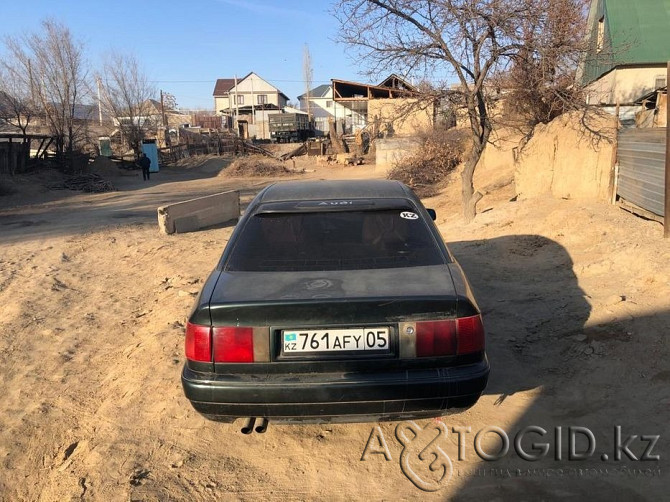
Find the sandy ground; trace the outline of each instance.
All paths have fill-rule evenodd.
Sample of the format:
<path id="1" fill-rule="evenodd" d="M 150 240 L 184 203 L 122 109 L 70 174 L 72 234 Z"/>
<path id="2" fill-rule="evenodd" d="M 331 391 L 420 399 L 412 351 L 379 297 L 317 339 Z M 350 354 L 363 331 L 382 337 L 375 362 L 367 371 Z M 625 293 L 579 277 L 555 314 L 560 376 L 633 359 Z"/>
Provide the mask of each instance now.
<path id="1" fill-rule="evenodd" d="M 233 229 L 222 228 L 168 237 L 157 232 L 156 207 L 165 203 L 232 188 L 241 189 L 247 199 L 268 180 L 219 177 L 220 162 L 212 158 L 202 166 L 165 169 L 145 184 L 136 176 L 115 177 L 118 192 L 95 195 L 45 191 L 30 177 L 21 193 L 0 197 L 0 370 L 2 394 L 0 401 L 0 497 L 4 500 L 407 500 L 422 497 L 441 500 L 548 500 L 558 498 L 601 500 L 660 500 L 666 498 L 669 482 L 667 465 L 670 406 L 670 353 L 667 337 L 670 315 L 670 243 L 661 239 L 661 227 L 610 206 L 571 200 L 535 199 L 512 201 L 511 173 L 483 173 L 479 179 L 489 193 L 479 205 L 483 211 L 471 225 L 464 225 L 458 215 L 458 188 L 455 183 L 425 205 L 437 208 L 439 228 L 468 275 L 484 313 L 492 371 L 488 388 L 475 408 L 440 419 L 450 432 L 440 445 L 452 461 L 453 474 L 435 493 L 420 492 L 401 471 L 402 447 L 394 433 L 397 423 L 381 423 L 376 436 L 385 438 L 389 455 L 364 453 L 374 424 L 328 425 L 270 425 L 267 434 L 240 435 L 240 423 L 230 425 L 207 422 L 191 409 L 180 388 L 184 322 L 200 286 L 219 257 Z M 548 456 L 536 462 L 525 461 L 512 450 L 497 461 L 478 460 L 473 447 L 475 433 L 489 426 L 501 427 L 511 438 L 525 426 L 540 426 L 549 432 L 544 438 L 531 435 L 530 440 L 552 444 Z M 614 427 L 622 425 L 623 437 L 638 435 L 629 446 L 638 459 L 646 447 L 640 435 L 661 435 L 650 455 L 660 455 L 661 461 L 614 460 Z M 590 460 L 576 461 L 567 459 L 568 426 L 590 428 L 598 444 Z M 304 178 L 362 178 L 375 176 L 371 167 L 318 167 Z M 554 429 L 563 426 L 563 459 L 555 460 Z M 458 460 L 459 440 L 452 427 L 466 427 L 464 460 Z M 414 449 L 410 462 L 423 477 L 432 475 Z M 495 436 L 488 434 L 483 444 L 490 453 L 499 450 Z M 437 423 L 426 419 L 417 423 L 428 430 Z"/>

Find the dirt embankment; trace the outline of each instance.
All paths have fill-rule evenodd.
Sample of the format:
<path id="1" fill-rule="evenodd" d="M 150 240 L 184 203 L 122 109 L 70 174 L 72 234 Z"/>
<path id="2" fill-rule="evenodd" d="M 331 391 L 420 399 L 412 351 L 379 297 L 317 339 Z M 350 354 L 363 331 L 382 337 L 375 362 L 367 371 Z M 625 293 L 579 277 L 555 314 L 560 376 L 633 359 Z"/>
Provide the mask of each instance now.
<path id="1" fill-rule="evenodd" d="M 499 170 L 479 172 L 479 186 L 489 187 L 474 224 L 463 226 L 459 216 L 459 186 L 454 180 L 442 194 L 425 202 L 438 210 L 438 226 L 467 273 L 484 313 L 492 371 L 490 384 L 480 402 L 467 412 L 442 418 L 448 428 L 470 426 L 465 460 L 458 460 L 458 435 L 450 433 L 443 446 L 454 465 L 454 477 L 441 489 L 431 494 L 419 491 L 400 470 L 401 447 L 394 435 L 396 423 L 381 424 L 392 461 L 379 454 L 360 460 L 374 424 L 293 426 L 272 424 L 265 435 L 241 436 L 237 426 L 208 422 L 191 410 L 179 386 L 184 324 L 195 294 L 218 258 L 232 231 L 231 227 L 173 236 L 158 234 L 154 208 L 168 201 L 230 186 L 245 187 L 246 179 L 227 180 L 214 172 L 190 170 L 188 177 L 165 171 L 150 184 L 131 179 L 113 194 L 83 195 L 0 211 L 0 252 L 0 378 L 4 395 L 0 403 L 0 498 L 7 500 L 358 500 L 362 499 L 547 500 L 561 498 L 600 500 L 661 500 L 668 493 L 667 444 L 670 404 L 667 327 L 670 323 L 670 243 L 661 239 L 661 227 L 604 204 L 545 198 L 512 201 L 514 186 L 500 182 Z M 512 433 L 525 425 L 537 425 L 553 433 L 555 427 L 583 426 L 592 430 L 598 442 L 597 455 L 583 462 L 555 461 L 551 455 L 531 464 L 512 453 L 495 462 L 483 462 L 472 454 L 474 433 L 492 424 Z M 600 454 L 612 451 L 613 429 L 621 424 L 625 435 L 661 434 L 661 462 L 602 461 Z M 370 177 L 372 169 L 357 168 L 326 168 L 309 175 L 318 178 Z M 661 468 L 660 475 L 635 474 L 635 469 Z M 564 476 L 542 475 L 549 469 L 564 469 Z M 639 456 L 643 449 L 639 439 L 631 446 Z M 517 470 L 535 469 L 537 474 L 517 475 Z M 569 474 L 573 468 L 586 469 L 586 475 Z"/>
<path id="2" fill-rule="evenodd" d="M 609 189 L 610 181 L 613 171 L 613 152 L 616 142 L 616 130 L 613 117 L 608 114 L 573 112 L 561 116 L 548 124 L 537 126 L 532 137 L 524 148 L 518 150 L 515 178 L 517 192 L 522 197 L 535 197 L 549 194 L 558 198 L 569 198 L 607 202 L 610 196 Z"/>

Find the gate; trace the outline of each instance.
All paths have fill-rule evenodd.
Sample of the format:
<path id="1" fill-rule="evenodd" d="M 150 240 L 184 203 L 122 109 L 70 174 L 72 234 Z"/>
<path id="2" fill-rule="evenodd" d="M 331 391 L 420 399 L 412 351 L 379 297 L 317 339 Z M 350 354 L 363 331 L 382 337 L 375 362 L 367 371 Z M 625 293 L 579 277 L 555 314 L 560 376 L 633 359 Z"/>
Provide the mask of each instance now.
<path id="1" fill-rule="evenodd" d="M 649 128 L 647 129 L 622 129 L 618 135 L 618 162 L 617 195 L 624 206 L 631 204 L 643 210 L 641 215 L 662 221 L 664 215 L 665 193 L 666 128 Z"/>

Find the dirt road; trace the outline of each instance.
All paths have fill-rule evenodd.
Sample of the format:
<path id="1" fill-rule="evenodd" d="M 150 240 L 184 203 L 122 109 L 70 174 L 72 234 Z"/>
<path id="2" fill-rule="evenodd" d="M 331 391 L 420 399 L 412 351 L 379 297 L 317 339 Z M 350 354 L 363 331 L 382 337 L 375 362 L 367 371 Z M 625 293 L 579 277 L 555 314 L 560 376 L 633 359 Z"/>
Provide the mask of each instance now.
<path id="1" fill-rule="evenodd" d="M 480 203 L 481 213 L 473 224 L 463 226 L 457 214 L 458 189 L 455 185 L 426 204 L 437 208 L 440 230 L 468 274 L 484 314 L 492 372 L 489 386 L 479 403 L 467 412 L 441 418 L 448 435 L 440 444 L 452 463 L 452 476 L 442 479 L 415 455 L 421 448 L 405 452 L 394 434 L 397 423 L 380 424 L 362 461 L 374 424 L 334 425 L 270 425 L 268 433 L 241 436 L 238 426 L 207 422 L 190 409 L 180 387 L 184 323 L 195 294 L 220 255 L 232 228 L 169 236 L 159 234 L 154 216 L 157 205 L 230 188 L 257 190 L 259 180 L 236 180 L 219 176 L 212 166 L 186 173 L 164 171 L 149 185 L 132 178 L 116 180 L 120 192 L 59 198 L 37 194 L 30 200 L 0 197 L 0 378 L 3 394 L 0 404 L 0 497 L 4 500 L 388 500 L 425 498 L 464 500 L 545 500 L 568 497 L 595 500 L 658 500 L 667 498 L 670 401 L 670 350 L 667 339 L 670 316 L 670 245 L 661 239 L 661 228 L 609 206 L 565 200 L 523 200 L 512 203 L 509 185 L 495 190 Z M 482 461 L 474 451 L 474 435 L 489 426 L 497 426 L 511 438 L 509 452 L 496 461 Z M 589 460 L 568 459 L 568 427 L 590 429 L 597 446 Z M 536 462 L 525 461 L 514 448 L 514 435 L 528 425 L 544 428 L 548 434 L 530 433 L 522 444 L 531 452 L 530 442 L 551 444 L 548 454 Z M 619 425 L 633 455 L 640 459 L 650 436 L 661 436 L 649 455 L 660 455 L 661 460 L 635 461 L 625 452 L 616 462 L 615 432 Z M 370 169 L 323 168 L 309 176 L 335 178 L 372 176 Z M 422 493 L 400 469 L 406 460 L 419 478 L 437 480 L 438 491 Z M 500 449 L 496 433 L 483 434 L 482 450 L 494 454 Z M 562 427 L 562 460 L 555 460 L 555 427 Z M 459 436 L 452 428 L 471 427 L 464 440 L 463 460 L 459 460 Z M 585 433 L 576 433 L 578 454 L 589 448 Z M 437 421 L 418 421 L 419 427 L 435 430 Z M 382 435 L 389 453 L 370 453 L 383 450 Z"/>

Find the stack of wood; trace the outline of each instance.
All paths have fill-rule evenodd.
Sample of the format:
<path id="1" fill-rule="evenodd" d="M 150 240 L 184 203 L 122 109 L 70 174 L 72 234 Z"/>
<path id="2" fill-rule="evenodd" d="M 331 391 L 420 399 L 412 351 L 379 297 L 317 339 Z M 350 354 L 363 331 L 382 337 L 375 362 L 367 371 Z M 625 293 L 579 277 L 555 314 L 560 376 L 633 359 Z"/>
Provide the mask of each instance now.
<path id="1" fill-rule="evenodd" d="M 272 158 L 279 159 L 276 155 L 270 151 L 258 145 L 254 145 L 251 141 L 241 141 L 241 147 L 242 153 L 247 153 L 247 151 L 264 155 Z"/>
<path id="2" fill-rule="evenodd" d="M 291 151 L 284 154 L 279 157 L 280 160 L 283 161 L 289 160 L 295 156 L 303 155 L 307 152 L 307 148 L 306 143 L 303 143 Z"/>
<path id="3" fill-rule="evenodd" d="M 115 191 L 116 189 L 113 184 L 95 173 L 88 174 L 82 174 L 68 177 L 61 182 L 50 186 L 49 189 L 62 190 L 67 190 L 82 191 L 92 193 L 100 193 L 104 192 Z"/>
<path id="4" fill-rule="evenodd" d="M 338 136 L 335 121 L 332 117 L 328 119 L 329 126 L 331 145 L 333 150 L 335 154 L 347 153 L 348 151 L 345 143 L 342 139 L 342 137 Z"/>

